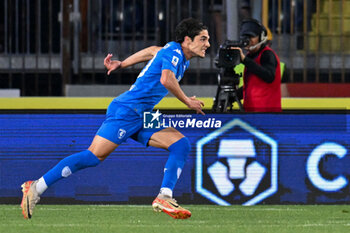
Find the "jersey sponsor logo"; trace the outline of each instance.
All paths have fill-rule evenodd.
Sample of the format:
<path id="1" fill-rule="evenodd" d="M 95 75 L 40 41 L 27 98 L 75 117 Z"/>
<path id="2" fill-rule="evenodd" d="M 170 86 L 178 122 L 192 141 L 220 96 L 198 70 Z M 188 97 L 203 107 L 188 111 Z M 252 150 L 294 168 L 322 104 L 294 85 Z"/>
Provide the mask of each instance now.
<path id="1" fill-rule="evenodd" d="M 177 56 L 173 56 L 172 60 L 171 64 L 172 63 L 174 67 L 176 67 L 179 61 L 179 58 Z"/>
<path id="2" fill-rule="evenodd" d="M 167 48 L 170 47 L 170 44 L 169 43 L 167 44 L 162 48 L 165 49 Z"/>

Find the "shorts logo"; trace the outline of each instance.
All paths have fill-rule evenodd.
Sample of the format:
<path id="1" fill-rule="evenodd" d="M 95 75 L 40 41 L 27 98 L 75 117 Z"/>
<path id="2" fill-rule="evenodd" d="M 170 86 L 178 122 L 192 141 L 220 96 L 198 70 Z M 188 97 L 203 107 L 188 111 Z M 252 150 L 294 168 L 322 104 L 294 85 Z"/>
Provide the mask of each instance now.
<path id="1" fill-rule="evenodd" d="M 118 134 L 118 138 L 121 139 L 125 136 L 126 132 L 127 131 L 123 129 L 119 129 Z"/>
<path id="2" fill-rule="evenodd" d="M 179 61 L 179 58 L 175 56 L 173 56 L 172 60 L 172 64 L 175 68 L 176 67 Z"/>

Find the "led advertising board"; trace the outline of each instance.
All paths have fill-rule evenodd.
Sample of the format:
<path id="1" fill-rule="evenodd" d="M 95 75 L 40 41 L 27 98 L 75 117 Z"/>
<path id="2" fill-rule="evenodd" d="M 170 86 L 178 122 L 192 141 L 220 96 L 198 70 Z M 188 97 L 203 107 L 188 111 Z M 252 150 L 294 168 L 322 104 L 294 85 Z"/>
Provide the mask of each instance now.
<path id="1" fill-rule="evenodd" d="M 293 112 L 277 114 L 208 114 L 204 116 L 193 114 L 171 114 L 159 112 L 160 118 L 152 121 L 153 117 L 147 116 L 146 127 L 156 127 L 159 123 L 174 127 L 188 137 L 192 146 L 190 155 L 174 191 L 175 197 L 183 202 L 192 203 L 211 203 L 221 205 L 253 205 L 262 203 L 277 204 L 303 203 L 308 204 L 337 203 L 349 203 L 350 199 L 349 185 L 350 175 L 350 130 L 348 113 Z M 37 113 L 9 114 L 1 113 L 0 121 L 0 201 L 21 197 L 20 185 L 26 180 L 39 178 L 49 169 L 66 156 L 87 149 L 104 118 L 104 114 L 79 113 L 49 114 Z M 45 192 L 43 198 L 55 200 L 62 198 L 77 202 L 149 203 L 158 193 L 162 179 L 163 169 L 169 152 L 155 148 L 146 148 L 130 138 L 98 166 L 79 171 L 71 176 L 56 183 Z"/>

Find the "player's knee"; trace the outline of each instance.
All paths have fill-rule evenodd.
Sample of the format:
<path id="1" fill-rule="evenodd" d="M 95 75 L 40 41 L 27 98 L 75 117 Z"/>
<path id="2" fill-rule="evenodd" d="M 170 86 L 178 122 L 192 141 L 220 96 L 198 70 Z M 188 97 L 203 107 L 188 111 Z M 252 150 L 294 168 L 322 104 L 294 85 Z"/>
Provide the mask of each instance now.
<path id="1" fill-rule="evenodd" d="M 96 157 L 98 158 L 98 160 L 102 162 L 103 161 L 109 156 L 110 152 L 102 151 L 99 150 L 95 148 L 89 147 L 88 150 L 92 154 Z"/>
<path id="2" fill-rule="evenodd" d="M 77 166 L 82 168 L 87 167 L 92 167 L 97 166 L 100 162 L 100 160 L 95 154 L 88 150 L 86 150 L 82 152 L 82 155 Z"/>
<path id="3" fill-rule="evenodd" d="M 100 161 L 102 162 L 103 161 L 107 158 L 109 154 L 99 154 L 95 155 L 99 160 Z"/>

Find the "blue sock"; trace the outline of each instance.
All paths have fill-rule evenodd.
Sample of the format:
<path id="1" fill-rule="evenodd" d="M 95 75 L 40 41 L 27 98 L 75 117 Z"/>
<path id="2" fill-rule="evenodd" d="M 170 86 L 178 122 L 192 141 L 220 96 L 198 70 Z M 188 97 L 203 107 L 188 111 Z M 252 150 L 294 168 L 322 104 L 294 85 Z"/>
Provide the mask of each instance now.
<path id="1" fill-rule="evenodd" d="M 77 171 L 88 167 L 92 167 L 97 166 L 100 162 L 100 161 L 93 153 L 88 150 L 86 150 L 69 156 L 60 161 L 57 165 L 47 172 L 43 177 L 48 187 L 50 186 L 57 181 L 68 176 Z"/>
<path id="2" fill-rule="evenodd" d="M 188 138 L 184 137 L 171 145 L 168 149 L 170 153 L 169 152 L 169 157 L 166 163 L 164 171 L 164 175 L 162 184 L 161 188 L 168 188 L 172 190 L 173 190 L 181 173 L 187 158 L 190 152 L 191 147 Z"/>

